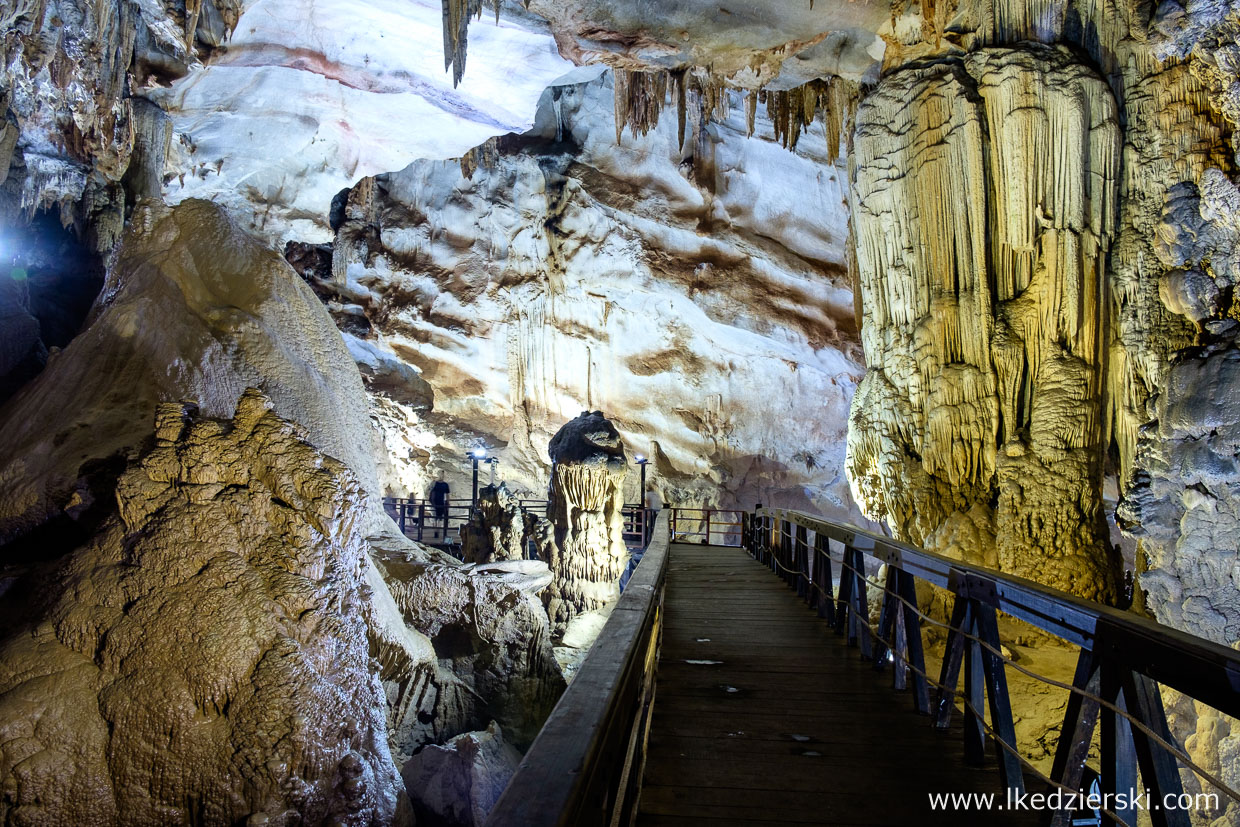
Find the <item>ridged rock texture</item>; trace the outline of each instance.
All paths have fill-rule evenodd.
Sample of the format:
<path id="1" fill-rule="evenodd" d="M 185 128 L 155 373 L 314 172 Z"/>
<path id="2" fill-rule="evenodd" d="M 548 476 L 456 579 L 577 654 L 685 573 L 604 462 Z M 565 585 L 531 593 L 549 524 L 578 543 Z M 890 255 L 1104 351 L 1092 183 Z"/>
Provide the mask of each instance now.
<path id="1" fill-rule="evenodd" d="M 679 145 L 677 118 L 665 115 L 645 136 L 615 138 L 612 87 L 604 79 L 547 90 L 534 129 L 475 154 L 474 165 L 427 161 L 359 183 L 342 206 L 338 235 L 330 249 L 299 246 L 292 253 L 336 320 L 367 382 L 373 414 L 386 440 L 381 482 L 391 494 L 422 496 L 441 469 L 456 492 L 468 490 L 469 449 L 482 443 L 503 460 L 498 470 L 514 492 L 542 499 L 550 482 L 547 443 L 558 428 L 585 408 L 606 410 L 632 452 L 650 456 L 649 477 L 667 503 L 749 508 L 761 501 L 859 520 L 843 472 L 847 407 L 862 368 L 846 268 L 847 219 L 845 177 L 818 122 L 801 137 L 796 154 L 781 149 L 764 108 L 756 113 L 753 139 L 738 94 L 725 120 L 704 124 L 691 97 L 685 143 Z M 639 501 L 635 467 L 627 482 L 627 501 Z"/>
<path id="2" fill-rule="evenodd" d="M 495 561 L 520 560 L 526 558 L 529 541 L 535 542 L 536 548 L 545 548 L 548 542 L 554 540 L 554 527 L 548 520 L 522 507 L 520 499 L 502 483 L 485 486 L 479 490 L 477 502 L 469 521 L 462 531 L 462 550 L 464 561 L 471 563 L 487 563 Z"/>
<path id="3" fill-rule="evenodd" d="M 6 791 L 0 818 L 14 824 L 286 823 L 291 811 L 301 823 L 390 824 L 401 788 L 388 748 L 383 694 L 371 667 L 364 619 L 366 547 L 360 524 L 364 494 L 349 471 L 305 442 L 305 432 L 272 413 L 270 400 L 250 389 L 229 421 L 200 417 L 189 407 L 167 402 L 157 409 L 154 444 L 120 474 L 109 514 L 92 540 L 61 555 L 26 560 L 9 572 L 0 645 L 0 716 L 6 732 L 0 746 L 0 778 Z"/>
<path id="4" fill-rule="evenodd" d="M 34 601 L 66 606 L 92 598 L 93 569 L 67 581 L 51 578 L 63 565 L 88 566 L 96 549 L 153 542 L 140 571 L 116 570 L 155 593 L 167 577 L 185 599 L 217 582 L 164 562 L 262 553 L 263 570 L 281 591 L 237 620 L 228 600 L 193 602 L 194 615 L 159 614 L 154 596 L 142 629 L 147 649 L 117 636 L 149 686 L 160 685 L 159 669 L 193 672 L 196 687 L 206 679 L 180 662 L 143 660 L 164 655 L 163 641 L 176 642 L 177 656 L 215 671 L 228 666 L 228 652 L 252 653 L 251 628 L 300 623 L 301 579 L 310 578 L 332 597 L 329 610 L 345 630 L 363 629 L 361 691 L 377 691 L 379 723 L 364 761 L 387 772 L 421 746 L 500 722 L 517 743 L 528 743 L 565 685 L 550 648 L 547 618 L 537 595 L 551 580 L 544 563 L 518 570 L 464 568 L 398 537 L 377 496 L 373 446 L 362 381 L 325 308 L 281 257 L 241 229 L 216 205 L 191 200 L 174 207 L 138 208 L 85 329 L 0 411 L 0 532 L 4 583 L 24 582 L 6 628 L 30 630 Z M 126 533 L 113 528 L 115 503 L 134 499 L 123 476 L 150 440 L 150 419 L 159 404 L 193 398 L 205 419 L 181 440 L 190 459 L 199 442 L 218 436 L 230 476 L 208 464 L 180 487 L 213 498 L 184 516 L 170 505 L 151 516 L 125 504 Z M 192 754 L 152 752 L 145 743 L 115 735 L 106 761 L 120 768 L 135 763 L 149 773 L 202 773 L 211 784 L 190 806 L 203 824 L 233 823 L 251 806 L 265 812 L 270 802 L 252 799 L 248 779 L 298 773 L 300 764 L 262 768 L 257 754 L 279 755 L 280 729 L 238 729 L 234 749 L 258 767 L 251 774 L 218 772 Z M 225 424 L 247 387 L 257 387 L 297 440 L 316 447 L 296 450 L 277 440 L 232 449 Z M 17 778 L 35 773 L 40 806 L 69 813 L 78 789 L 55 785 L 54 758 L 31 748 L 20 729 L 11 749 Z M 340 497 L 314 503 L 305 529 L 283 528 L 309 506 L 298 505 L 299 463 L 314 480 L 316 467 L 349 468 Z M 223 716 L 237 675 L 223 670 L 211 675 L 202 709 Z M 299 696 L 292 690 L 288 711 L 310 722 L 333 712 L 334 695 Z M 309 542 L 326 560 L 344 554 L 347 566 L 289 556 L 287 579 L 270 572 L 286 538 L 291 551 Z M 118 796 L 94 823 L 145 823 L 141 802 Z M 5 649 L 0 664 L 14 686 L 39 667 L 39 657 Z M 113 667 L 93 644 L 73 667 L 84 674 Z M 3 715 L 20 728 L 38 724 L 37 704 Z M 305 813 L 325 813 L 327 791 L 305 790 Z M 267 486 L 265 495 L 240 499 L 246 473 Z M 356 794 L 360 769 L 351 760 L 339 782 Z M 105 595 L 109 613 L 125 616 L 127 597 Z M 380 778 L 387 816 L 399 789 Z M 144 694 L 144 713 L 165 714 L 158 697 Z M 151 482 L 159 495 L 177 466 Z M 79 693 L 74 702 L 95 709 L 102 701 Z M 106 685 L 86 680 L 80 691 L 100 692 Z M 43 647 L 53 666 L 59 649 Z M 336 783 L 318 775 L 307 784 Z M 45 823 L 79 823 L 57 816 Z"/>
<path id="5" fill-rule="evenodd" d="M 563 630 L 574 617 L 612 605 L 619 596 L 619 580 L 630 557 L 623 538 L 623 486 L 627 465 L 623 443 L 613 424 L 600 411 L 584 412 L 564 425 L 551 440 L 549 450 L 553 464 L 548 516 L 554 527 L 554 541 L 548 563 L 554 578 L 543 599 L 554 630 Z"/>
<path id="6" fill-rule="evenodd" d="M 904 539 L 924 545 L 951 514 L 989 503 L 998 489 L 994 520 L 1000 568 L 1089 597 L 1114 603 L 1118 596 L 1119 561 L 1111 556 L 1102 500 L 1102 471 L 1107 432 L 1102 402 L 1104 267 L 1116 220 L 1120 138 L 1113 95 L 1103 80 L 1062 49 L 983 49 L 960 62 L 900 70 L 886 76 L 858 110 L 853 198 L 863 338 L 871 366 L 854 399 L 849 441 L 849 476 L 875 519 L 887 518 Z"/>
<path id="7" fill-rule="evenodd" d="M 859 110 L 853 171 L 856 235 L 867 360 L 876 369 L 854 401 L 849 456 L 858 498 L 872 514 L 886 513 L 900 535 L 979 563 L 996 543 L 999 564 L 1089 596 L 1112 597 L 1110 546 L 1100 524 L 1098 482 L 1114 479 L 1120 498 L 1118 527 L 1136 538 L 1134 607 L 1189 632 L 1234 646 L 1240 639 L 1234 437 L 1237 351 L 1235 130 L 1240 99 L 1234 10 L 1226 3 L 1165 1 L 1152 6 L 1113 0 L 1097 3 L 1004 2 L 896 7 L 881 80 Z M 892 284 L 916 287 L 918 294 L 889 296 L 872 252 L 897 249 L 874 234 L 861 188 L 899 186 L 928 200 L 903 206 L 913 268 L 896 261 Z M 1236 784 L 1240 730 L 1213 710 L 1181 700 L 1172 706 L 1173 727 L 1196 759 Z M 1042 93 L 1029 109 L 1010 112 L 1003 88 L 1016 74 Z M 1202 823 L 1237 824 L 1240 808 L 1226 802 L 1219 811 L 1195 814 Z M 929 258 L 943 264 L 918 285 L 905 275 Z M 950 233 L 920 227 L 945 211 L 958 218 Z M 957 375 L 926 387 L 923 366 Z M 1075 95 L 1056 94 L 1070 74 L 1079 78 Z M 1066 560 L 1083 563 L 1082 578 L 1067 578 Z M 1046 46 L 1070 49 L 1053 67 Z M 1060 515 L 1076 518 L 1083 531 L 1071 534 Z M 1061 281 L 1058 294 L 1046 294 L 1048 276 Z M 901 147 L 927 154 L 914 163 Z M 1070 136 L 1074 148 L 1051 149 Z M 951 446 L 935 435 L 957 434 Z M 1023 502 L 1028 518 L 1010 510 Z M 945 353 L 959 360 L 940 368 Z"/>

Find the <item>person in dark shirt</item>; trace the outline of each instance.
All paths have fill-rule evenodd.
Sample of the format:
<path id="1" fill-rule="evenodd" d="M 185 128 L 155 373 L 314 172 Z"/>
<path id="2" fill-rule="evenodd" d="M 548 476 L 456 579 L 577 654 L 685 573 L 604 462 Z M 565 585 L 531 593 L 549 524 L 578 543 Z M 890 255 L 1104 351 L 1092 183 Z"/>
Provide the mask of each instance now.
<path id="1" fill-rule="evenodd" d="M 448 514 L 448 504 L 450 488 L 444 477 L 444 472 L 440 471 L 430 491 L 430 500 L 435 516 L 443 526 L 443 530 L 446 534 Z"/>

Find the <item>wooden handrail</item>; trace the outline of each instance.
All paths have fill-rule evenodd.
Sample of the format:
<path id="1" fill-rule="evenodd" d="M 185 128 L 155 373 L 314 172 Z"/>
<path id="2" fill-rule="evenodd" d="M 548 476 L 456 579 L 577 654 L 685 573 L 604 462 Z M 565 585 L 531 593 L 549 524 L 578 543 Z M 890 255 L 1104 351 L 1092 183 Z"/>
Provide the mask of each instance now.
<path id="1" fill-rule="evenodd" d="M 1106 649 L 1106 654 L 1128 663 L 1134 670 L 1235 717 L 1240 717 L 1240 654 L 1224 646 L 1157 623 L 1145 617 L 1089 601 L 1033 581 L 956 560 L 853 526 L 795 510 L 763 508 L 757 514 L 803 526 L 954 593 L 966 589 L 997 609 L 1087 650 Z"/>
<path id="2" fill-rule="evenodd" d="M 486 822 L 487 827 L 557 827 L 561 825 L 611 824 L 614 813 L 628 812 L 635 804 L 640 777 L 653 667 L 661 629 L 661 607 L 667 568 L 669 539 L 667 514 L 659 515 L 649 545 L 595 644 L 541 730 Z"/>

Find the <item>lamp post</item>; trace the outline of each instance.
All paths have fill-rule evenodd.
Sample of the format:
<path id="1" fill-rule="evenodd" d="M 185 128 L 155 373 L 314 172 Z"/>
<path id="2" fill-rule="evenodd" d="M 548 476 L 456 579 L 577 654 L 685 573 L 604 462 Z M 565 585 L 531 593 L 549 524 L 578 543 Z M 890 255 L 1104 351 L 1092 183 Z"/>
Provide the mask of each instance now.
<path id="1" fill-rule="evenodd" d="M 478 490 L 479 462 L 486 458 L 487 452 L 485 448 L 476 448 L 471 452 L 472 468 L 472 489 L 471 510 L 476 507 L 476 503 L 478 495 Z"/>
<path id="2" fill-rule="evenodd" d="M 639 499 L 639 513 L 641 517 L 641 529 L 643 541 L 643 545 L 648 544 L 650 536 L 649 515 L 647 508 L 646 491 L 646 468 L 648 460 L 644 455 L 636 454 L 634 459 L 640 470 Z"/>

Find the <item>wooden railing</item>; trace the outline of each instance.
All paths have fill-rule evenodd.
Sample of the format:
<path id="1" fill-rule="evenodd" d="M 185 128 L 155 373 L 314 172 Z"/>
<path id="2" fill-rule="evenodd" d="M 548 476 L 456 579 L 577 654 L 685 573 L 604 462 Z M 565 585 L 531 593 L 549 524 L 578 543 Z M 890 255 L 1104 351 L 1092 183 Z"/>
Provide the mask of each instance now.
<path id="1" fill-rule="evenodd" d="M 486 822 L 487 827 L 543 827 L 629 824 L 637 803 L 653 698 L 653 684 L 662 628 L 662 606 L 668 555 L 668 519 L 662 515 L 655 523 L 648 548 L 593 647 L 530 748 Z"/>
<path id="2" fill-rule="evenodd" d="M 673 542 L 700 543 L 700 544 L 737 547 L 742 544 L 742 519 L 745 514 L 742 510 L 701 508 L 672 507 L 671 512 L 670 532 Z"/>
<path id="3" fill-rule="evenodd" d="M 914 708 L 942 728 L 950 725 L 958 695 L 963 702 L 966 756 L 975 763 L 984 760 L 986 741 L 990 740 L 1004 786 L 1018 794 L 1025 793 L 1025 775 L 1041 779 L 1048 792 L 1078 793 L 1095 729 L 1100 725 L 1100 791 L 1113 805 L 1096 808 L 1109 823 L 1136 825 L 1138 803 L 1117 796 L 1137 789 L 1137 770 L 1154 806 L 1183 792 L 1179 770 L 1183 765 L 1224 796 L 1240 799 L 1223 781 L 1191 761 L 1169 732 L 1159 686 L 1171 687 L 1230 716 L 1240 717 L 1240 653 L 1133 614 L 1094 603 L 1020 578 L 954 560 L 851 526 L 796 511 L 763 508 L 744 519 L 744 547 L 775 572 L 880 669 L 891 662 L 896 688 L 911 689 Z M 1050 777 L 1043 775 L 1018 752 L 1006 676 L 1008 666 L 1070 692 Z M 997 612 L 1020 619 L 1081 649 L 1071 685 L 1031 672 L 1003 654 Z M 943 656 L 937 681 L 926 672 L 921 624 L 937 622 L 919 610 L 915 578 L 947 590 L 955 597 Z M 877 590 L 883 601 L 876 633 L 870 626 L 865 557 L 886 564 L 885 584 Z M 1148 811 L 1155 827 L 1188 827 L 1188 808 L 1158 806 Z M 1051 824 L 1069 825 L 1072 815 L 1066 807 L 1052 813 Z M 839 590 L 835 591 L 832 566 L 840 565 Z M 842 546 L 842 555 L 832 560 L 832 541 Z M 963 694 L 957 692 L 963 668 Z"/>
<path id="4" fill-rule="evenodd" d="M 383 501 L 385 510 L 405 536 L 424 544 L 443 548 L 453 553 L 459 553 L 461 528 L 472 518 L 473 502 L 469 499 L 449 499 L 444 518 L 439 516 L 429 499 L 385 497 Z M 623 507 L 624 528 L 623 537 L 629 549 L 643 548 L 648 542 L 652 524 L 648 511 L 640 505 L 628 504 Z M 547 516 L 549 501 L 544 499 L 519 499 L 520 508 L 543 517 Z M 530 552 L 532 559 L 537 555 L 531 543 Z"/>

